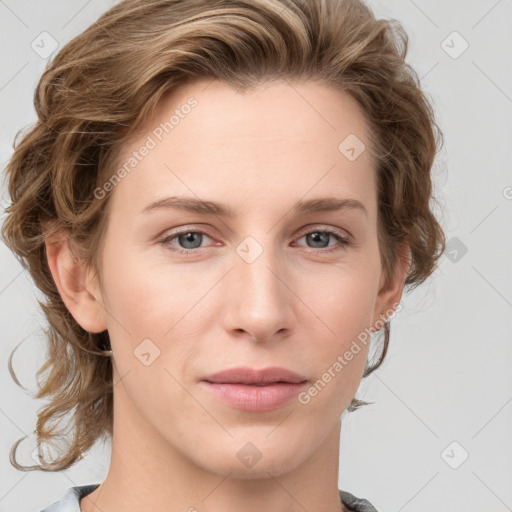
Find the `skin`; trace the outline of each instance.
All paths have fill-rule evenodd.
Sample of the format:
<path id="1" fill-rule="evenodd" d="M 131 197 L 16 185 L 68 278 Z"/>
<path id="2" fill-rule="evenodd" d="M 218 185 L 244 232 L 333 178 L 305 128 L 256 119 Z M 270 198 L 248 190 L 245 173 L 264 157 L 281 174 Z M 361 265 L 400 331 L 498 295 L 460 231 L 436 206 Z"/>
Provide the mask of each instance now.
<path id="1" fill-rule="evenodd" d="M 182 86 L 166 98 L 139 134 L 125 146 L 119 160 L 123 163 L 172 112 L 192 96 L 199 102 L 111 192 L 108 226 L 101 256 L 103 280 L 71 256 L 65 237 L 49 240 L 47 253 L 52 275 L 67 307 L 80 325 L 92 333 L 108 329 L 114 356 L 114 430 L 111 462 L 106 481 L 79 503 L 83 512 L 187 511 L 345 511 L 338 497 L 340 418 L 359 386 L 368 352 L 367 344 L 307 405 L 295 399 L 273 411 L 251 412 L 232 408 L 201 387 L 199 380 L 212 372 L 243 365 L 255 367 L 280 366 L 296 371 L 315 383 L 362 332 L 378 323 L 400 301 L 407 267 L 399 261 L 393 275 L 387 279 L 381 266 L 377 236 L 377 201 L 375 164 L 368 149 L 351 162 L 337 149 L 340 142 L 353 133 L 369 147 L 368 127 L 355 100 L 319 82 L 271 82 L 242 94 L 219 82 L 200 81 Z M 184 196 L 224 202 L 237 212 L 232 218 L 162 208 L 147 214 L 139 213 L 148 203 L 167 196 Z M 364 205 L 367 213 L 354 209 L 296 215 L 291 210 L 296 201 L 327 196 L 356 199 Z M 148 337 L 161 353 L 147 367 L 133 354 L 141 342 Z M 251 264 L 241 257 L 236 248 L 250 235 L 263 251 Z M 250 441 L 262 456 L 251 468 L 242 463 L 236 454 Z M 306 234 L 331 229 L 350 236 L 352 243 L 343 247 L 333 235 L 319 241 Z M 179 228 L 202 230 L 195 238 L 160 242 Z M 170 248 L 194 251 L 192 257 L 173 252 Z M 338 251 L 324 252 L 338 245 Z"/>

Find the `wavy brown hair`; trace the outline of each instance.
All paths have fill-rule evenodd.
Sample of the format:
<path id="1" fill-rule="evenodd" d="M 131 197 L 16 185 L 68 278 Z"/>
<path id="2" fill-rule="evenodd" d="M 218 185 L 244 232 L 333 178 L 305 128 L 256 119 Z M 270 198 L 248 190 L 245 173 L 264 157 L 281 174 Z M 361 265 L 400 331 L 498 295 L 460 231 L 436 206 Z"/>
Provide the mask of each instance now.
<path id="1" fill-rule="evenodd" d="M 432 165 L 443 140 L 431 104 L 421 89 L 417 73 L 405 61 L 409 39 L 399 21 L 378 19 L 361 0 L 124 0 L 114 6 L 82 33 L 66 44 L 48 65 L 34 92 L 37 121 L 17 143 L 5 171 L 11 200 L 1 235 L 47 299 L 39 302 L 48 320 L 46 360 L 37 373 L 39 390 L 35 397 L 50 400 L 38 413 L 36 429 L 38 447 L 66 440 L 56 459 L 41 466 L 21 466 L 16 460 L 17 441 L 11 449 L 11 464 L 19 470 L 60 471 L 73 465 L 99 438 L 112 436 L 113 416 L 112 362 L 102 351 L 110 347 L 108 332 L 87 333 L 68 311 L 57 290 L 47 262 L 45 241 L 51 234 L 62 230 L 67 234 L 74 253 L 101 276 L 99 255 L 108 216 L 109 197 L 98 201 L 92 192 L 111 176 L 121 147 L 154 112 L 161 98 L 180 84 L 203 78 L 222 81 L 241 91 L 273 79 L 319 80 L 351 95 L 359 104 L 370 128 L 371 151 L 376 156 L 378 180 L 378 237 L 383 270 L 389 275 L 393 270 L 401 243 L 409 245 L 411 253 L 410 265 L 405 284 L 409 289 L 421 283 L 434 271 L 445 244 L 444 233 L 433 212 Z M 390 332 L 389 322 L 384 325 L 382 349 L 375 361 L 367 360 L 363 378 L 380 366 L 386 354 Z M 56 428 L 57 421 L 67 416 L 72 436 Z M 369 403 L 353 398 L 348 411 Z"/>

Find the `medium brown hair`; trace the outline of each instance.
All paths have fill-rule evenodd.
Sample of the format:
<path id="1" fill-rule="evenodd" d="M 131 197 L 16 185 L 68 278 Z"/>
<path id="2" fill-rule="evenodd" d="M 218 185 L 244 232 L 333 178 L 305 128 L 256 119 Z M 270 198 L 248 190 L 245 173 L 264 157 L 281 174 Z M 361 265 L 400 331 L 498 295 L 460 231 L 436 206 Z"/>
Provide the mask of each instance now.
<path id="1" fill-rule="evenodd" d="M 37 374 L 39 388 L 36 398 L 49 398 L 49 403 L 39 411 L 36 429 L 38 444 L 62 441 L 64 432 L 55 428 L 56 421 L 68 414 L 73 430 L 67 446 L 57 459 L 41 466 L 21 466 L 16 460 L 17 441 L 11 450 L 11 465 L 21 470 L 60 471 L 73 465 L 100 438 L 112 435 L 113 417 L 112 362 L 100 352 L 110 347 L 108 332 L 88 333 L 74 319 L 61 299 L 47 263 L 45 240 L 53 233 L 64 229 L 75 254 L 101 275 L 99 255 L 108 216 L 109 197 L 98 201 L 92 192 L 111 176 L 121 147 L 154 112 L 160 100 L 179 85 L 201 78 L 220 80 L 241 91 L 273 79 L 319 80 L 351 95 L 358 103 L 370 128 L 371 150 L 377 161 L 379 247 L 384 271 L 390 276 L 396 262 L 399 245 L 407 243 L 411 250 L 410 266 L 405 283 L 409 288 L 417 286 L 433 272 L 446 243 L 443 232 L 431 209 L 434 200 L 430 172 L 442 139 L 430 102 L 422 91 L 416 72 L 405 62 L 409 38 L 398 21 L 378 19 L 361 0 L 123 0 L 104 14 L 91 26 L 67 44 L 48 65 L 33 95 L 38 120 L 17 144 L 5 171 L 12 203 L 1 232 L 5 243 L 13 250 L 47 300 L 38 301 L 47 318 L 47 358 Z M 384 341 L 380 355 L 372 365 L 368 359 L 363 378 L 380 366 L 388 348 L 390 330 L 388 321 L 383 327 Z M 352 411 L 366 403 L 354 397 L 347 410 Z"/>

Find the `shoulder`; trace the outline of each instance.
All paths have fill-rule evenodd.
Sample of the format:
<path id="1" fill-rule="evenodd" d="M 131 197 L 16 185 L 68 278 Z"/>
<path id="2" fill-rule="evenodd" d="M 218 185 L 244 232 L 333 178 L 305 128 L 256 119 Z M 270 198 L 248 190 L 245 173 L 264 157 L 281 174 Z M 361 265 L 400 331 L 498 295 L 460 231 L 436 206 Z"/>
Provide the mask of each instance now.
<path id="1" fill-rule="evenodd" d="M 80 499 L 95 490 L 100 484 L 92 484 L 72 487 L 68 488 L 62 498 L 58 501 L 39 511 L 40 512 L 80 512 Z"/>
<path id="2" fill-rule="evenodd" d="M 342 503 L 352 511 L 357 512 L 378 512 L 376 508 L 367 500 L 362 498 L 357 498 L 352 494 L 346 491 L 339 490 L 340 499 Z"/>

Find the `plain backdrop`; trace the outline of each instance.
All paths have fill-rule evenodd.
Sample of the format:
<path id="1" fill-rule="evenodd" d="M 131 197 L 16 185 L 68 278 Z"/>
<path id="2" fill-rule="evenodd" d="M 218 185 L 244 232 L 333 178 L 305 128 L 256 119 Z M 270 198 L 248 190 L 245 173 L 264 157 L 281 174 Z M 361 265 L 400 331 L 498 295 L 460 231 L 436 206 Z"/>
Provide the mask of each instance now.
<path id="1" fill-rule="evenodd" d="M 434 105 L 446 142 L 438 156 L 434 169 L 437 196 L 443 208 L 439 213 L 449 244 L 432 279 L 403 298 L 403 310 L 393 319 L 390 349 L 383 367 L 362 383 L 357 396 L 375 403 L 342 418 L 339 487 L 371 501 L 379 511 L 409 512 L 451 511 L 480 512 L 512 510 L 512 374 L 512 257 L 512 0 L 386 0 L 368 2 L 379 17 L 394 18 L 402 22 L 411 39 L 408 60 L 417 70 L 423 86 Z M 36 388 L 35 374 L 42 361 L 44 318 L 36 303 L 40 293 L 9 250 L 2 244 L 0 248 L 0 392 L 0 511 L 34 512 L 58 500 L 70 486 L 101 482 L 107 473 L 109 446 L 97 445 L 82 462 L 63 472 L 18 472 L 9 463 L 9 449 L 18 438 L 29 435 L 22 445 L 23 462 L 30 465 L 37 409 L 43 404 L 31 397 Z M 35 52 L 31 44 L 45 31 L 59 44 L 57 50 L 83 30 L 114 3 L 106 0 L 54 1 L 0 0 L 0 157 L 2 169 L 10 156 L 15 133 L 36 120 L 32 102 L 34 89 L 48 57 Z M 22 341 L 12 361 L 26 392 L 13 382 L 7 368 L 8 355 Z M 0 197 L 2 214 L 10 200 L 4 186 Z"/>

